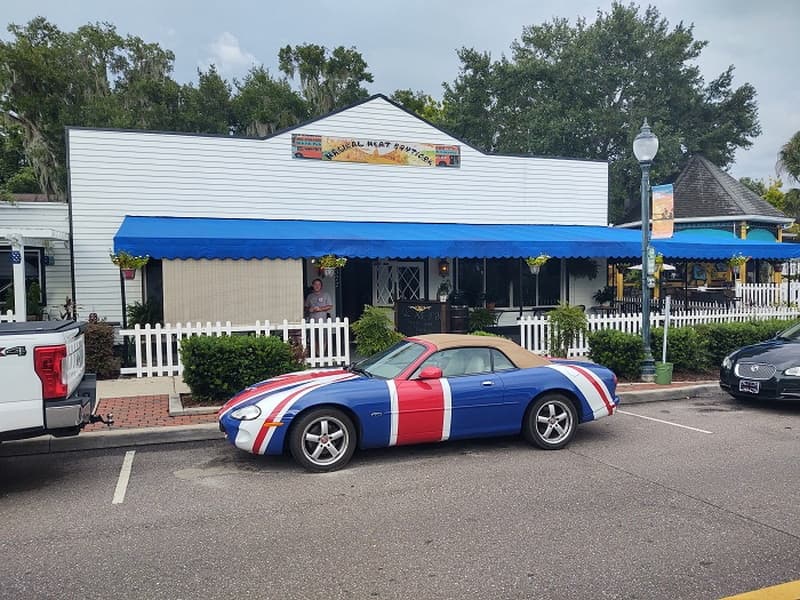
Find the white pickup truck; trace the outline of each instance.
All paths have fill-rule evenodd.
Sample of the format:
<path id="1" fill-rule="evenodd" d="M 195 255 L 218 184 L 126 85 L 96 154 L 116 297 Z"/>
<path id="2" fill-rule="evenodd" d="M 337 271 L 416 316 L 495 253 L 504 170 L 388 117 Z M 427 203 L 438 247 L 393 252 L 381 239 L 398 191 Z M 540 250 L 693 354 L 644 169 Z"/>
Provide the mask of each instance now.
<path id="1" fill-rule="evenodd" d="M 96 380 L 94 374 L 85 374 L 85 355 L 83 325 L 74 321 L 40 321 L 42 322 L 0 323 L 0 441 L 15 440 L 49 434 L 57 437 L 75 435 L 88 423 L 104 420 L 94 415 L 96 400 Z"/>

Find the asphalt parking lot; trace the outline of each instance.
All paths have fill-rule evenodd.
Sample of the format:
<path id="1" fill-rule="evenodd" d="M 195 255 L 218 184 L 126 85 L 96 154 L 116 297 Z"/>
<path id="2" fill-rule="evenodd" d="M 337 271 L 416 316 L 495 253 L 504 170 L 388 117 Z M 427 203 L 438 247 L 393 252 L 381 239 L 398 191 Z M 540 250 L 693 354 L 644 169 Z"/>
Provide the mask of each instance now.
<path id="1" fill-rule="evenodd" d="M 738 402 L 716 393 L 691 400 L 624 406 L 618 415 L 581 428 L 569 449 L 556 452 L 537 451 L 515 437 L 359 452 L 347 470 L 317 476 L 300 471 L 289 458 L 261 458 L 242 453 L 222 441 L 0 458 L 0 597 L 17 598 L 211 598 L 250 594 L 263 598 L 718 598 L 800 578 L 800 403 L 761 405 Z"/>

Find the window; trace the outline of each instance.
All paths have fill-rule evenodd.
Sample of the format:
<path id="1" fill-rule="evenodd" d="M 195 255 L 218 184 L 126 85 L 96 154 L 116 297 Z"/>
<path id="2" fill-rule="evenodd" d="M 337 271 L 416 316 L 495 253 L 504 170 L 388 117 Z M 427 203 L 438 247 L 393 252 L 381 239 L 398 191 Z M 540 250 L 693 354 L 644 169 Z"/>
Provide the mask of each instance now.
<path id="1" fill-rule="evenodd" d="M 512 370 L 517 368 L 503 353 L 496 349 L 491 349 L 491 353 L 493 364 L 493 369 L 495 372 L 500 371 Z"/>
<path id="2" fill-rule="evenodd" d="M 43 249 L 26 248 L 24 261 L 25 265 L 26 288 L 30 294 L 31 290 L 31 285 L 35 283 L 39 288 L 39 295 L 38 302 L 41 306 L 46 304 L 46 295 L 44 271 Z M 5 311 L 12 308 L 14 302 L 13 281 L 13 265 L 11 261 L 11 247 L 0 247 L 0 311 Z"/>
<path id="3" fill-rule="evenodd" d="M 411 379 L 417 378 L 423 369 L 427 367 L 440 367 L 444 377 L 451 377 L 491 372 L 489 348 L 456 348 L 439 351 L 430 356 L 415 372 Z"/>
<path id="4" fill-rule="evenodd" d="M 384 379 L 394 379 L 423 354 L 426 350 L 425 346 L 413 342 L 401 341 L 383 352 L 372 356 L 354 365 L 357 373 L 360 370 L 372 376 Z"/>

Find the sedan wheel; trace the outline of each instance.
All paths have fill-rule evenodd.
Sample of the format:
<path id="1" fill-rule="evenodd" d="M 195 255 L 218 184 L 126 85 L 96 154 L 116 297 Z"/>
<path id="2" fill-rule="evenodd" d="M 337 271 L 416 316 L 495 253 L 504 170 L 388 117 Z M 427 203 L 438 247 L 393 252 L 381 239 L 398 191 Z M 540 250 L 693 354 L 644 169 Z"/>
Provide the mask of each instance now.
<path id="1" fill-rule="evenodd" d="M 304 414 L 292 428 L 290 436 L 290 450 L 294 459 L 307 470 L 318 472 L 334 471 L 343 467 L 349 462 L 355 449 L 355 429 L 349 417 L 341 411 L 333 408 L 321 408 Z"/>
<path id="2" fill-rule="evenodd" d="M 530 406 L 526 414 L 523 432 L 525 439 L 541 448 L 552 450 L 563 448 L 570 442 L 576 430 L 577 424 L 576 412 L 571 401 L 563 395 L 557 394 L 547 394 L 539 399 Z"/>

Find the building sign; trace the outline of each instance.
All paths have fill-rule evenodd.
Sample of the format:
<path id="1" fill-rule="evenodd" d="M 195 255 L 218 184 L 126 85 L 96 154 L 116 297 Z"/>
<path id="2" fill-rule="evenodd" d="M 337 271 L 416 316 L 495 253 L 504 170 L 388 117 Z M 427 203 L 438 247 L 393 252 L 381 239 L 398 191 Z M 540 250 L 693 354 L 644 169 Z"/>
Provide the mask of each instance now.
<path id="1" fill-rule="evenodd" d="M 460 166 L 460 146 L 372 139 L 356 138 L 342 138 L 302 134 L 292 134 L 292 151 L 294 158 L 329 161 L 412 166 L 456 168 Z"/>
<path id="2" fill-rule="evenodd" d="M 674 213 L 673 190 L 672 183 L 668 185 L 652 186 L 653 200 L 652 239 L 658 239 L 671 238 L 673 235 Z"/>

